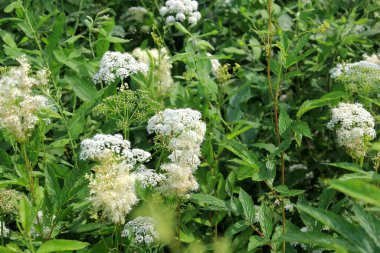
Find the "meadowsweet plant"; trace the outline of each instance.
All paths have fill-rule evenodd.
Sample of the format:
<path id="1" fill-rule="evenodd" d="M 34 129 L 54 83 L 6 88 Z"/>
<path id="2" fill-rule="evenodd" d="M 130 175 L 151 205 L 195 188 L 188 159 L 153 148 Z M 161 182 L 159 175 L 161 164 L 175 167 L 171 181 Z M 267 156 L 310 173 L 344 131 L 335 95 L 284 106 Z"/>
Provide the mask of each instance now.
<path id="1" fill-rule="evenodd" d="M 380 177 L 379 102 L 380 94 L 379 15 L 377 2 L 369 0 L 353 1 L 302 0 L 278 1 L 217 0 L 61 1 L 16 1 L 0 1 L 0 252 L 81 252 L 114 253 L 211 252 L 226 253 L 259 252 L 288 253 L 305 252 L 322 253 L 331 252 L 380 253 Z"/>
<path id="2" fill-rule="evenodd" d="M 187 21 L 189 24 L 194 25 L 200 20 L 201 16 L 200 12 L 197 11 L 198 7 L 198 1 L 190 0 L 168 0 L 164 3 L 166 4 L 160 8 L 160 15 L 164 17 L 166 17 L 166 24 L 170 24 L 176 22 L 183 22 Z"/>
<path id="3" fill-rule="evenodd" d="M 35 93 L 35 88 L 40 88 L 48 84 L 48 71 L 45 69 L 40 70 L 33 74 L 30 65 L 25 57 L 21 57 L 17 59 L 20 65 L 17 67 L 12 67 L 6 71 L 0 78 L 0 127 L 13 135 L 18 141 L 23 142 L 28 138 L 40 119 L 38 115 L 39 111 L 44 108 L 50 107 L 50 103 L 47 97 Z"/>
<path id="4" fill-rule="evenodd" d="M 328 122 L 327 127 L 330 129 L 335 129 L 337 137 L 338 144 L 346 148 L 347 152 L 354 158 L 360 158 L 365 156 L 368 145 L 371 140 L 375 138 L 376 134 L 374 127 L 374 120 L 372 116 L 362 105 L 358 103 L 354 104 L 346 103 L 340 103 L 337 107 L 332 109 L 332 116 L 330 121 Z"/>
<path id="5" fill-rule="evenodd" d="M 166 178 L 160 189 L 168 194 L 176 194 L 179 196 L 186 196 L 190 192 L 198 189 L 198 185 L 192 173 L 196 170 L 200 163 L 200 148 L 203 141 L 206 129 L 205 123 L 201 120 L 201 116 L 200 112 L 190 109 L 167 109 L 158 113 L 148 121 L 147 129 L 149 134 L 156 133 L 156 142 L 160 143 L 172 153 L 168 157 L 171 162 L 161 165 L 161 170 L 165 172 Z"/>

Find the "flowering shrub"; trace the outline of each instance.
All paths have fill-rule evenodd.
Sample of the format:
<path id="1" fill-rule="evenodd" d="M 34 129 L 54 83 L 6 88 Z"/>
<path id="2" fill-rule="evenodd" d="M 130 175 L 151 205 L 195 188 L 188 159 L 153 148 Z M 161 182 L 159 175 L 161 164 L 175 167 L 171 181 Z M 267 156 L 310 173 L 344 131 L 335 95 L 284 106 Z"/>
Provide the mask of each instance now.
<path id="1" fill-rule="evenodd" d="M 351 1 L 198 0 L 82 1 L 17 1 L 0 1 L 0 236 L 0 252 L 80 252 L 274 252 L 349 252 L 372 253 L 380 252 L 380 187 L 380 152 L 379 131 L 380 66 L 378 4 L 371 0 Z"/>

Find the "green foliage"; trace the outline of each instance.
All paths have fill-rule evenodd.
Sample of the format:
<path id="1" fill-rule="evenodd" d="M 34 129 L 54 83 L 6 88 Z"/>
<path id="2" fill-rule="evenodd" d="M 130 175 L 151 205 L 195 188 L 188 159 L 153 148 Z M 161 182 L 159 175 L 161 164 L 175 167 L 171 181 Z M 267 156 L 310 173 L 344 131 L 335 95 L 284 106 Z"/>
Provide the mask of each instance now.
<path id="1" fill-rule="evenodd" d="M 121 1 L 97 1 L 93 0 L 69 1 L 24 0 L 20 1 L 0 1 L 0 78 L 17 64 L 16 59 L 25 54 L 34 73 L 45 68 L 49 72 L 48 85 L 32 91 L 48 98 L 51 106 L 38 111 L 39 120 L 28 138 L 20 142 L 0 125 L 0 188 L 17 190 L 22 196 L 16 212 L 0 212 L 0 220 L 6 228 L 1 234 L 0 252 L 191 252 L 343 252 L 380 252 L 380 205 L 378 136 L 365 156 L 353 160 L 338 143 L 336 134 L 326 126 L 331 114 L 329 109 L 342 102 L 360 103 L 375 119 L 375 132 L 379 133 L 379 69 L 354 67 L 336 79 L 329 72 L 339 64 L 343 66 L 363 60 L 362 55 L 378 54 L 380 42 L 379 4 L 375 1 L 336 1 L 326 0 L 296 1 L 198 0 L 198 9 L 202 18 L 194 25 L 177 19 L 169 25 L 160 13 L 164 0 Z M 207 130 L 200 150 L 191 150 L 200 160 L 197 171 L 192 168 L 189 178 L 197 182 L 198 190 L 180 198 L 164 196 L 158 189 L 166 185 L 145 187 L 139 182 L 135 189 L 140 201 L 124 218 L 128 222 L 139 216 L 149 216 L 155 219 L 160 238 L 149 245 L 135 243 L 131 235 L 121 237 L 122 226 L 103 219 L 104 214 L 93 213 L 88 179 L 96 162 L 80 160 L 81 142 L 99 133 L 120 134 L 130 141 L 132 147 L 151 152 L 152 156 L 144 161 L 146 168 L 165 174 L 161 166 L 177 160 L 146 131 L 147 121 L 158 112 L 168 108 L 190 108 L 200 112 Z M 164 74 L 159 61 L 154 62 L 151 54 L 147 73 L 134 74 L 105 86 L 93 84 L 93 77 L 99 69 L 100 60 L 107 51 L 132 53 L 135 48 L 165 50 L 168 64 Z M 0 97 L 10 95 L 0 82 Z M 174 78 L 166 83 L 157 77 L 161 74 Z M 142 165 L 139 161 L 130 172 L 134 172 Z M 193 141 L 194 135 L 188 135 L 183 141 Z M 170 88 L 162 92 L 160 82 Z M 190 144 L 180 152 L 187 152 L 192 148 Z"/>

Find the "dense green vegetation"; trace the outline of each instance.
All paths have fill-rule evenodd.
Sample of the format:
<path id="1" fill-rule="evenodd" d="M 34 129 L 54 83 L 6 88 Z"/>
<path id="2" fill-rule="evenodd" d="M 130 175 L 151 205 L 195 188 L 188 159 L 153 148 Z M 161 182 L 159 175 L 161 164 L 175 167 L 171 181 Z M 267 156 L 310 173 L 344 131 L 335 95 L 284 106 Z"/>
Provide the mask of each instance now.
<path id="1" fill-rule="evenodd" d="M 0 1 L 0 253 L 31 252 L 245 252 L 380 252 L 380 175 L 379 109 L 380 105 L 380 2 L 368 0 L 299 0 L 285 1 L 263 0 L 127 0 L 53 0 Z"/>

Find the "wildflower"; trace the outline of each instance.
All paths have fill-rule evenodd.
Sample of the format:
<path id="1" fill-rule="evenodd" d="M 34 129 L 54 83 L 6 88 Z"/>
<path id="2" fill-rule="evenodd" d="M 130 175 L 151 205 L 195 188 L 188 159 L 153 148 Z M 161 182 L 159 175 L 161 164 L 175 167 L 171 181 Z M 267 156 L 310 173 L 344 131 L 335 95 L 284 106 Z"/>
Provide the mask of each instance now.
<path id="1" fill-rule="evenodd" d="M 182 197 L 186 197 L 189 192 L 199 189 L 193 173 L 197 168 L 200 163 L 199 157 L 200 155 L 200 147 L 203 141 L 206 129 L 206 125 L 201 119 L 201 114 L 197 111 L 189 109 L 181 109 L 175 110 L 171 109 L 167 109 L 158 113 L 148 121 L 147 129 L 149 134 L 156 133 L 156 140 L 166 146 L 171 153 L 168 158 L 172 162 L 161 165 L 161 169 L 166 177 L 159 189 L 165 193 L 176 194 Z"/>
<path id="2" fill-rule="evenodd" d="M 0 213 L 7 214 L 9 214 L 16 211 L 18 208 L 19 201 L 21 200 L 22 196 L 23 195 L 19 192 L 15 190 L 9 189 L 0 188 Z"/>
<path id="3" fill-rule="evenodd" d="M 157 81 L 157 87 L 153 87 L 161 94 L 167 94 L 171 89 L 174 83 L 173 79 L 171 75 L 172 64 L 167 51 L 166 48 L 161 48 L 160 50 L 154 49 L 147 50 L 143 50 L 139 48 L 137 48 L 133 51 L 132 55 L 138 59 L 141 62 L 153 67 L 153 74 Z"/>
<path id="4" fill-rule="evenodd" d="M 168 0 L 165 2 L 165 6 L 161 7 L 159 11 L 161 16 L 165 17 L 166 15 L 166 24 L 170 24 L 176 21 L 181 22 L 185 22 L 186 18 L 189 23 L 189 24 L 194 25 L 200 20 L 201 16 L 201 14 L 197 11 L 198 7 L 198 2 L 193 0 Z"/>
<path id="5" fill-rule="evenodd" d="M 125 35 L 125 31 L 123 27 L 121 26 L 115 25 L 113 29 L 110 34 L 110 35 L 122 38 L 124 38 L 126 34 Z"/>
<path id="6" fill-rule="evenodd" d="M 346 89 L 354 92 L 357 91 L 367 91 L 378 90 L 380 87 L 380 61 L 377 55 L 369 56 L 365 54 L 364 56 L 364 60 L 359 62 L 343 64 L 339 64 L 334 68 L 330 70 L 330 73 L 332 78 L 344 83 L 346 87 Z"/>
<path id="7" fill-rule="evenodd" d="M 219 67 L 220 69 L 221 65 L 218 59 L 210 59 L 211 65 L 211 70 L 213 75 L 216 76 L 218 75 Z M 207 56 L 211 57 L 212 55 L 209 53 L 207 53 Z"/>
<path id="8" fill-rule="evenodd" d="M 130 172 L 130 168 L 123 163 L 119 163 L 112 156 L 102 159 L 99 165 L 94 166 L 93 171 L 96 173 L 92 175 L 87 174 L 86 177 L 89 181 L 90 197 L 91 204 L 95 211 L 101 211 L 102 215 L 106 217 L 114 223 L 120 224 L 124 224 L 125 220 L 125 215 L 130 212 L 133 206 L 139 201 L 135 191 L 135 175 Z"/>
<path id="9" fill-rule="evenodd" d="M 156 173 L 154 170 L 145 168 L 144 166 L 140 166 L 137 170 L 132 173 L 135 175 L 136 179 L 140 184 L 142 188 L 153 187 L 154 187 L 161 183 L 165 178 L 165 176 L 161 174 Z"/>
<path id="10" fill-rule="evenodd" d="M 0 128 L 6 129 L 10 133 L 15 136 L 18 141 L 23 142 L 31 133 L 40 119 L 38 113 L 44 108 L 50 107 L 50 101 L 44 96 L 35 94 L 35 88 L 47 85 L 48 79 L 47 80 L 48 70 L 41 70 L 33 75 L 31 71 L 31 68 L 25 57 L 22 57 L 17 59 L 20 64 L 18 67 L 12 67 L 0 77 Z"/>
<path id="11" fill-rule="evenodd" d="M 332 117 L 326 126 L 330 129 L 336 129 L 337 138 L 339 144 L 345 147 L 350 155 L 356 158 L 364 156 L 366 152 L 366 145 L 368 141 L 372 140 L 376 136 L 376 132 L 374 128 L 375 123 L 373 118 L 371 114 L 364 109 L 362 105 L 358 103 L 354 104 L 346 103 L 340 103 L 337 107 L 332 109 Z"/>
<path id="12" fill-rule="evenodd" d="M 94 75 L 93 80 L 95 84 L 103 81 L 107 84 L 114 82 L 118 78 L 123 80 L 129 76 L 136 73 L 141 72 L 145 74 L 148 70 L 148 66 L 135 60 L 131 54 L 127 53 L 113 52 L 109 51 L 103 55 L 100 64 L 100 68 L 98 72 Z"/>
<path id="13" fill-rule="evenodd" d="M 125 225 L 121 235 L 123 237 L 131 236 L 132 237 L 134 242 L 140 244 L 144 244 L 149 245 L 159 238 L 159 236 L 155 228 L 154 221 L 154 219 L 150 217 L 143 217 L 139 216 Z"/>

